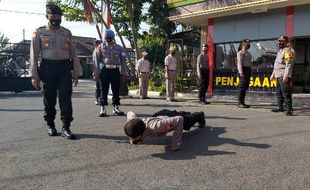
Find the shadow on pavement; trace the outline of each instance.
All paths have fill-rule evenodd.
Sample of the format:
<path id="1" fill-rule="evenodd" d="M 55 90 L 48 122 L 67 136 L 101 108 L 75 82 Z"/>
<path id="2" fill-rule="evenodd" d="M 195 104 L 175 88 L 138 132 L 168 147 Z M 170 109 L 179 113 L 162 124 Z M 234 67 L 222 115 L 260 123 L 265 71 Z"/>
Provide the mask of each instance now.
<path id="1" fill-rule="evenodd" d="M 114 136 L 106 135 L 90 134 L 75 134 L 76 136 L 75 140 L 86 139 L 99 139 L 114 140 L 118 142 L 128 142 L 128 138 L 124 135 L 125 136 Z"/>
<path id="2" fill-rule="evenodd" d="M 194 159 L 198 156 L 206 156 L 225 155 L 236 154 L 236 152 L 226 151 L 220 151 L 212 149 L 213 150 L 208 150 L 212 147 L 221 146 L 219 145 L 227 144 L 257 148 L 264 149 L 271 147 L 271 145 L 267 144 L 263 144 L 244 142 L 239 141 L 235 139 L 230 138 L 220 137 L 220 135 L 226 133 L 225 127 L 217 127 L 213 128 L 207 127 L 203 129 L 196 129 L 192 131 L 183 134 L 183 144 L 181 149 L 177 152 L 173 152 L 169 150 L 170 146 L 166 146 L 164 153 L 156 154 L 152 154 L 153 157 L 157 157 L 166 160 L 183 160 Z M 166 144 L 170 144 L 171 139 L 167 138 L 164 140 Z"/>
<path id="3" fill-rule="evenodd" d="M 221 116 L 205 116 L 206 119 L 220 119 L 235 120 L 247 120 L 247 118 L 235 117 Z"/>

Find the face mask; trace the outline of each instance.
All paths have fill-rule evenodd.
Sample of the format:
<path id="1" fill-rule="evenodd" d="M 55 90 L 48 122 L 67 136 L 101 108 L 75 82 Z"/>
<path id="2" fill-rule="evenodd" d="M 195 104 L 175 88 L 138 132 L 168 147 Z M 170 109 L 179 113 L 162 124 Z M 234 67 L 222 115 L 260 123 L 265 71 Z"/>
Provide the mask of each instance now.
<path id="1" fill-rule="evenodd" d="M 283 42 L 279 42 L 278 44 L 279 48 L 283 49 L 284 48 L 286 44 Z"/>
<path id="2" fill-rule="evenodd" d="M 60 26 L 61 22 L 61 19 L 50 19 L 50 24 L 55 27 L 56 27 Z"/>
<path id="3" fill-rule="evenodd" d="M 113 41 L 112 38 L 108 37 L 106 37 L 106 42 L 112 42 Z"/>

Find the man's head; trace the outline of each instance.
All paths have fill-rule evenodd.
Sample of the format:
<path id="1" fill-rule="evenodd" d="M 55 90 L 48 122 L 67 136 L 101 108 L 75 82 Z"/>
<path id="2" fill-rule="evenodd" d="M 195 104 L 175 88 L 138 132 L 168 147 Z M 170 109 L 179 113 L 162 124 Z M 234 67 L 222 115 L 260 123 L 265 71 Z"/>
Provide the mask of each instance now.
<path id="1" fill-rule="evenodd" d="M 93 43 L 95 47 L 98 47 L 102 42 L 102 40 L 95 40 Z"/>
<path id="2" fill-rule="evenodd" d="M 63 14 L 62 9 L 61 11 L 60 7 L 53 3 L 48 3 L 46 6 L 46 17 L 49 21 L 49 25 L 53 27 L 59 27 L 61 23 L 61 18 Z"/>
<path id="3" fill-rule="evenodd" d="M 113 42 L 114 40 L 115 35 L 113 31 L 110 29 L 105 29 L 104 34 L 105 41 L 109 43 L 109 42 Z"/>
<path id="4" fill-rule="evenodd" d="M 209 52 L 208 51 L 208 45 L 207 44 L 203 44 L 202 47 L 202 51 L 205 53 Z"/>
<path id="5" fill-rule="evenodd" d="M 242 41 L 242 48 L 247 50 L 250 49 L 250 40 L 249 39 L 245 39 L 243 40 Z"/>
<path id="6" fill-rule="evenodd" d="M 144 132 L 146 128 L 146 126 L 144 122 L 140 119 L 136 118 L 133 118 L 126 123 L 124 127 L 125 134 L 129 137 L 130 141 L 130 143 L 135 144 L 136 144 L 142 140 L 142 135 Z"/>
<path id="7" fill-rule="evenodd" d="M 175 55 L 176 51 L 176 48 L 175 47 L 171 47 L 170 46 L 169 51 L 171 55 Z"/>
<path id="8" fill-rule="evenodd" d="M 279 48 L 283 49 L 284 48 L 286 47 L 288 42 L 289 42 L 289 40 L 287 36 L 282 35 L 282 37 L 281 35 L 278 39 L 278 44 Z"/>
<path id="9" fill-rule="evenodd" d="M 148 59 L 148 54 L 145 50 L 143 53 L 142 51 L 142 56 L 144 59 Z"/>

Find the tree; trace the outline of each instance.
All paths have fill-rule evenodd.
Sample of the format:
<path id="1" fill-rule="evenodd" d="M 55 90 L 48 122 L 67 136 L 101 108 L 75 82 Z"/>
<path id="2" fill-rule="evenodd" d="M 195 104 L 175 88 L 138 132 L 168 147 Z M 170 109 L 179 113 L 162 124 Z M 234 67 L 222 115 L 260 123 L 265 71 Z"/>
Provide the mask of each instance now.
<path id="1" fill-rule="evenodd" d="M 3 34 L 0 32 L 0 50 L 1 50 L 6 47 L 8 42 L 9 42 L 9 38 L 8 38 Z"/>

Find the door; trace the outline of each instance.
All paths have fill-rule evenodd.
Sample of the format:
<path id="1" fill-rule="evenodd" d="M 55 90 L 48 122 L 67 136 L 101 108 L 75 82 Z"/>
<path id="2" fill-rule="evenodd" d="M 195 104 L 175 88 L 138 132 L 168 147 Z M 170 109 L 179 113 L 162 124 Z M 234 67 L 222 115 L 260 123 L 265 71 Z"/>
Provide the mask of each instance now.
<path id="1" fill-rule="evenodd" d="M 310 39 L 297 39 L 295 43 L 295 53 L 296 51 L 295 64 L 293 70 L 294 89 L 294 93 L 310 93 Z"/>

